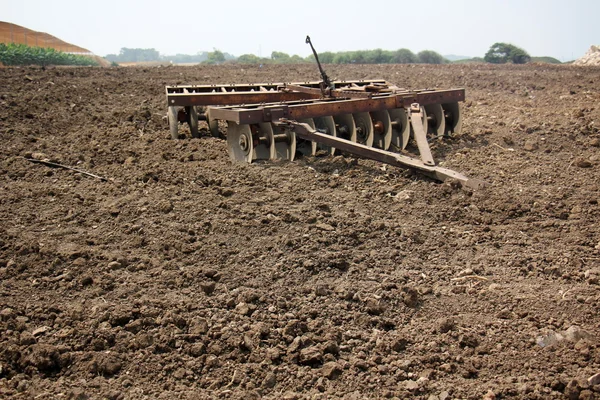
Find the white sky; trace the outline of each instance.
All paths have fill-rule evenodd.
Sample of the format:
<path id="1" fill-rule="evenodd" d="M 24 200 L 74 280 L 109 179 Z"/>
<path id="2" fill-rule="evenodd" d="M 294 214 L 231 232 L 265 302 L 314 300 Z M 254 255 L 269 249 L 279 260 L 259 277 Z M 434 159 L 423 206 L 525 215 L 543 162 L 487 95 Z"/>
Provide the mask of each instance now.
<path id="1" fill-rule="evenodd" d="M 236 55 L 251 53 L 268 57 L 273 50 L 306 56 L 311 53 L 308 45 L 304 43 L 305 36 L 309 34 L 318 52 L 383 48 L 389 50 L 407 48 L 415 52 L 428 49 L 447 55 L 483 56 L 494 42 L 507 42 L 521 47 L 534 56 L 550 56 L 566 61 L 581 57 L 592 44 L 600 44 L 600 0 L 427 0 L 423 1 L 381 0 L 213 0 L 209 1 L 129 0 L 0 0 L 0 19 L 50 34 L 103 56 L 109 53 L 118 53 L 121 47 L 154 48 L 162 54 L 191 54 L 215 48 Z"/>

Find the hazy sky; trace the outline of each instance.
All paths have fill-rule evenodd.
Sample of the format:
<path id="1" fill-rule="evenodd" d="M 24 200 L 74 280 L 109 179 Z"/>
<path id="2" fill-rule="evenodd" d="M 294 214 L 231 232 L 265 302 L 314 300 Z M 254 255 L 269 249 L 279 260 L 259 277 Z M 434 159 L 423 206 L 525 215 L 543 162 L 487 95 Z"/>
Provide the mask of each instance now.
<path id="1" fill-rule="evenodd" d="M 447 55 L 483 56 L 494 42 L 508 42 L 523 48 L 534 56 L 552 56 L 563 61 L 579 58 L 594 44 L 600 44 L 600 0 L 429 0 L 423 1 L 343 0 L 223 0 L 219 1 L 97 0 L 0 0 L 0 19 L 50 34 L 103 56 L 110 53 L 118 53 L 121 47 L 156 48 L 161 54 L 192 53 L 215 48 L 238 56 L 247 52 L 269 57 L 273 50 L 304 56 L 310 55 L 310 47 L 303 42 L 309 33 L 318 52 L 382 48 L 389 50 L 407 48 L 415 52 L 428 49 Z"/>

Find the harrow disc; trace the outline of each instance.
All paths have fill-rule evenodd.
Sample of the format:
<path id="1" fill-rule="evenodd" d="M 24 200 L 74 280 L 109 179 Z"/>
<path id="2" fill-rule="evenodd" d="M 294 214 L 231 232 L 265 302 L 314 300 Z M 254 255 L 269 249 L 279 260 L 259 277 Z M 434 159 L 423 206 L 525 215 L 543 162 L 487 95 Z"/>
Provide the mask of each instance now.
<path id="1" fill-rule="evenodd" d="M 276 157 L 276 152 L 273 129 L 270 123 L 258 123 L 260 124 L 251 126 L 251 131 L 255 140 L 252 142 L 256 142 L 256 138 L 259 138 L 256 145 L 254 147 L 253 159 L 264 160 L 274 160 Z"/>
<path id="2" fill-rule="evenodd" d="M 294 160 L 296 152 L 296 135 L 294 131 L 285 127 L 274 125 L 272 125 L 274 135 L 275 145 L 276 158 L 281 159 L 285 159 L 290 161 Z"/>
<path id="3" fill-rule="evenodd" d="M 228 121 L 227 140 L 229 156 L 234 161 L 251 163 L 254 154 L 252 135 L 250 126 L 246 124 L 240 125 L 232 121 Z"/>
<path id="4" fill-rule="evenodd" d="M 169 106 L 168 108 L 167 117 L 169 124 L 171 136 L 172 139 L 177 139 L 179 138 L 178 127 L 179 122 L 178 121 L 178 112 L 177 107 L 173 106 Z"/>
<path id="5" fill-rule="evenodd" d="M 385 150 L 387 150 L 390 146 L 392 138 L 392 129 L 390 116 L 387 110 L 380 110 L 378 111 L 374 111 L 370 113 L 374 129 L 373 135 L 374 139 L 373 142 L 373 146 Z"/>
<path id="6" fill-rule="evenodd" d="M 360 112 L 358 113 L 354 113 L 353 116 L 355 121 L 357 133 L 357 142 L 365 145 L 371 147 L 373 146 L 374 135 L 373 134 L 373 124 L 369 112 Z"/>
<path id="7" fill-rule="evenodd" d="M 314 118 L 315 127 L 319 132 L 327 134 L 336 137 L 337 133 L 333 117 L 329 116 L 320 117 Z M 322 150 L 326 151 L 329 155 L 333 155 L 335 152 L 335 148 L 321 144 L 317 144 L 317 147 Z"/>
<path id="8" fill-rule="evenodd" d="M 445 133 L 445 121 L 444 110 L 440 104 L 432 104 L 424 106 L 427 113 L 427 133 L 435 137 L 442 137 Z"/>
<path id="9" fill-rule="evenodd" d="M 391 144 L 395 147 L 401 149 L 405 149 L 408 143 L 410 136 L 410 129 L 407 112 L 404 108 L 397 108 L 388 110 L 392 124 L 392 137 Z"/>
<path id="10" fill-rule="evenodd" d="M 316 153 L 317 143 L 309 140 L 297 139 L 296 148 L 297 152 L 301 153 L 304 156 L 314 156 Z M 308 124 L 312 129 L 316 129 L 314 120 L 311 118 L 306 119 L 301 119 L 297 122 Z"/>
<path id="11" fill-rule="evenodd" d="M 210 118 L 210 109 L 206 111 L 206 120 L 210 131 L 212 136 L 215 137 L 220 137 L 219 127 L 218 122 L 218 120 Z"/>
<path id="12" fill-rule="evenodd" d="M 357 142 L 356 127 L 355 122 L 352 114 L 342 114 L 333 116 L 334 121 L 336 125 L 336 132 L 337 136 L 351 141 L 352 142 Z"/>
<path id="13" fill-rule="evenodd" d="M 446 126 L 445 135 L 455 134 L 460 134 L 462 131 L 462 116 L 461 109 L 458 102 L 452 103 L 446 103 L 441 105 L 444 111 Z"/>
<path id="14" fill-rule="evenodd" d="M 199 138 L 200 136 L 198 128 L 198 112 L 195 106 L 187 106 L 186 108 L 185 106 L 187 117 L 188 123 L 192 137 L 195 138 Z"/>

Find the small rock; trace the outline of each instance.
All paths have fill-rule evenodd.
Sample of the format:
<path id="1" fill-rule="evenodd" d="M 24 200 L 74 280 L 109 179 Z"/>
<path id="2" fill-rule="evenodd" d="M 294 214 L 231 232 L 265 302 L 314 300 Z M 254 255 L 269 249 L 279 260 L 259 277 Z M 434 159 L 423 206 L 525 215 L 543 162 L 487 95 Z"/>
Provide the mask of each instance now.
<path id="1" fill-rule="evenodd" d="M 170 213 L 173 209 L 174 207 L 172 202 L 168 200 L 164 200 L 164 201 L 159 202 L 158 207 L 159 211 L 165 214 Z"/>
<path id="2" fill-rule="evenodd" d="M 448 391 L 442 391 L 438 396 L 440 400 L 446 400 L 450 398 L 450 395 Z"/>
<path id="3" fill-rule="evenodd" d="M 325 285 L 317 285 L 315 289 L 315 294 L 318 296 L 326 296 L 328 292 L 328 287 Z"/>
<path id="4" fill-rule="evenodd" d="M 556 332 L 551 332 L 548 334 L 543 336 L 539 336 L 536 338 L 536 342 L 539 346 L 543 348 L 546 347 L 551 346 L 565 339 L 564 338 L 564 337 L 560 334 Z"/>
<path id="5" fill-rule="evenodd" d="M 84 276 L 80 281 L 81 285 L 84 286 L 88 286 L 92 284 L 93 284 L 93 278 L 90 276 Z"/>
<path id="6" fill-rule="evenodd" d="M 454 319 L 450 318 L 443 318 L 437 321 L 437 331 L 440 333 L 446 333 L 450 331 L 455 329 L 456 325 L 456 323 Z"/>
<path id="7" fill-rule="evenodd" d="M 378 315 L 382 314 L 385 310 L 385 308 L 381 301 L 376 299 L 370 298 L 366 300 L 366 304 L 367 312 L 372 315 Z"/>
<path id="8" fill-rule="evenodd" d="M 420 302 L 419 295 L 418 291 L 414 288 L 405 286 L 402 289 L 402 300 L 407 307 L 411 307 L 412 308 L 416 307 L 419 303 Z"/>
<path id="9" fill-rule="evenodd" d="M 411 391 L 415 391 L 419 389 L 419 385 L 416 381 L 412 380 L 408 380 L 405 382 L 405 386 L 407 390 Z"/>
<path id="10" fill-rule="evenodd" d="M 321 348 L 317 346 L 311 346 L 301 350 L 299 356 L 299 360 L 298 358 L 299 363 L 306 365 L 312 365 L 321 363 L 323 359 L 323 352 Z"/>
<path id="11" fill-rule="evenodd" d="M 494 392 L 490 390 L 484 395 L 483 400 L 495 400 L 496 398 L 496 396 Z"/>
<path id="12" fill-rule="evenodd" d="M 116 270 L 122 268 L 123 266 L 120 262 L 116 261 L 113 261 L 108 264 L 108 268 L 112 270 Z"/>
<path id="13" fill-rule="evenodd" d="M 463 348 L 467 347 L 474 348 L 478 346 L 479 344 L 479 339 L 473 334 L 465 334 L 459 337 L 459 346 Z"/>
<path id="14" fill-rule="evenodd" d="M 271 388 L 275 387 L 276 383 L 277 383 L 276 376 L 273 372 L 269 372 L 265 377 L 262 383 L 262 386 L 267 388 Z"/>
<path id="15" fill-rule="evenodd" d="M 211 295 L 214 291 L 216 287 L 216 285 L 214 281 L 210 281 L 208 282 L 204 282 L 200 283 L 200 286 L 206 295 Z"/>
<path id="16" fill-rule="evenodd" d="M 331 361 L 332 362 L 328 362 L 323 365 L 322 370 L 323 376 L 331 380 L 337 379 L 342 373 L 342 369 L 341 368 L 337 362 Z"/>
<path id="17" fill-rule="evenodd" d="M 332 225 L 324 223 L 318 223 L 314 226 L 318 229 L 325 231 L 334 231 L 335 229 Z"/>
<path id="18" fill-rule="evenodd" d="M 526 140 L 524 146 L 524 150 L 529 151 L 534 151 L 538 149 L 539 147 L 537 141 L 533 140 Z"/>
<path id="19" fill-rule="evenodd" d="M 582 168 L 590 168 L 592 165 L 592 163 L 588 160 L 581 158 L 577 158 L 574 163 L 577 167 Z"/>
<path id="20" fill-rule="evenodd" d="M 590 386 L 593 386 L 600 385 L 600 373 L 598 373 L 588 378 L 588 382 Z"/>
<path id="21" fill-rule="evenodd" d="M 244 315 L 246 316 L 250 316 L 254 310 L 255 310 L 256 306 L 243 302 L 241 302 L 236 305 L 235 310 L 238 314 Z"/>
<path id="22" fill-rule="evenodd" d="M 600 147 L 600 139 L 598 138 L 593 138 L 590 142 L 590 146 L 595 147 Z"/>
<path id="23" fill-rule="evenodd" d="M 571 326 L 564 332 L 562 334 L 566 340 L 573 341 L 571 342 L 576 342 L 583 339 L 591 339 L 591 335 L 577 326 Z"/>

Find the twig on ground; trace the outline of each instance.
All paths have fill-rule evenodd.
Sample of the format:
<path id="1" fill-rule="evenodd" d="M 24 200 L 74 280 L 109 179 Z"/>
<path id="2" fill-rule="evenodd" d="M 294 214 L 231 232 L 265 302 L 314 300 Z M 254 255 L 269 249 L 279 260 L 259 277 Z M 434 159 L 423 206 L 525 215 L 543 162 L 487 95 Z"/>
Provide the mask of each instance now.
<path id="1" fill-rule="evenodd" d="M 474 279 L 482 281 L 489 281 L 489 279 L 485 277 L 476 275 L 468 275 L 464 276 L 451 279 L 451 281 L 460 281 L 470 279 Z"/>
<path id="2" fill-rule="evenodd" d="M 23 158 L 26 160 L 30 162 L 42 164 L 52 167 L 61 168 L 74 171 L 103 181 L 108 181 L 108 179 L 79 169 L 72 167 L 52 162 L 44 160 L 40 160 L 31 158 Z"/>

